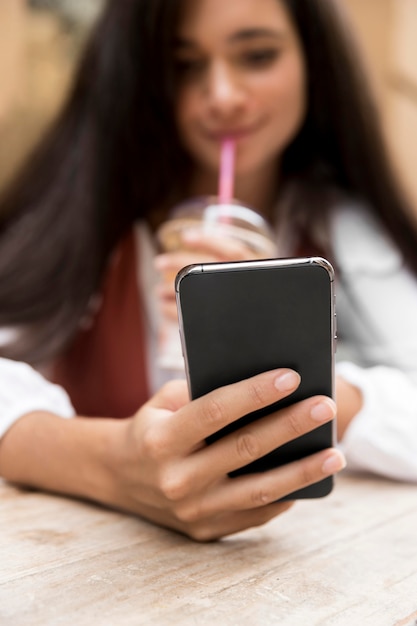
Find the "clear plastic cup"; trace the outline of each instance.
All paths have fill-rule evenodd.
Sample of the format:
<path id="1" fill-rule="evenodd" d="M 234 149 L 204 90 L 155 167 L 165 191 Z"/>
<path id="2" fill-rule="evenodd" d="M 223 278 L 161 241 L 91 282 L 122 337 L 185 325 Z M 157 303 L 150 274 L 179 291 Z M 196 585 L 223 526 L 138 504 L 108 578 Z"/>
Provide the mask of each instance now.
<path id="1" fill-rule="evenodd" d="M 165 252 L 173 252 L 187 249 L 183 241 L 182 236 L 186 230 L 201 230 L 203 234 L 215 238 L 230 238 L 239 241 L 247 246 L 251 258 L 271 258 L 277 256 L 275 236 L 269 225 L 260 214 L 235 200 L 224 203 L 220 202 L 217 196 L 195 197 L 173 208 L 168 218 L 159 228 L 157 234 L 157 239 L 161 248 Z M 158 364 L 161 368 L 179 371 L 184 370 L 184 365 L 179 334 L 178 324 L 170 320 L 161 320 L 158 351 Z M 175 276 L 167 274 L 162 278 L 174 287 Z"/>

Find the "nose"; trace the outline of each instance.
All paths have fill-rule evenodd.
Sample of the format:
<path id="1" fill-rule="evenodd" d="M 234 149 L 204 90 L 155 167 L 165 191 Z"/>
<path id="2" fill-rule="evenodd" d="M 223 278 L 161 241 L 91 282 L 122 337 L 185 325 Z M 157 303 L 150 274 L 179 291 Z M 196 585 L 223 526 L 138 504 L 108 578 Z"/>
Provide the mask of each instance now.
<path id="1" fill-rule="evenodd" d="M 245 100 L 245 91 L 237 72 L 226 64 L 219 62 L 212 64 L 207 76 L 206 91 L 207 102 L 212 111 L 221 115 L 228 115 L 233 114 L 243 107 Z"/>

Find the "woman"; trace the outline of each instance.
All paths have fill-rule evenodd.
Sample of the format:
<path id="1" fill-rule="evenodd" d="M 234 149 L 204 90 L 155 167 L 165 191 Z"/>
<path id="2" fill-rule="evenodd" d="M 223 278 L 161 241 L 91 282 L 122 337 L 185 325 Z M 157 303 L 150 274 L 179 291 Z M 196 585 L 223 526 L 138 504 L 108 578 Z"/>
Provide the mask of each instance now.
<path id="1" fill-rule="evenodd" d="M 226 474 L 335 416 L 336 406 L 330 398 L 314 397 L 257 422 L 256 432 L 246 428 L 206 448 L 204 438 L 238 417 L 290 394 L 298 386 L 299 376 L 290 370 L 272 371 L 189 402 L 184 381 L 173 381 L 149 398 L 161 380 L 155 365 L 151 316 L 153 279 L 152 234 L 174 204 L 185 197 L 215 192 L 220 140 L 232 134 L 237 141 L 236 196 L 262 213 L 276 227 L 283 254 L 320 251 L 336 263 L 342 297 L 338 313 L 354 363 L 340 364 L 337 385 L 338 427 L 354 464 L 389 474 L 417 481 L 417 467 L 401 442 L 404 437 L 415 453 L 417 442 L 410 439 L 417 395 L 415 379 L 416 345 L 409 347 L 408 362 L 386 316 L 363 311 L 364 293 L 370 287 L 377 298 L 388 276 L 412 310 L 416 308 L 417 235 L 391 174 L 374 111 L 351 51 L 352 44 L 331 1 L 243 0 L 228 4 L 218 0 L 128 0 L 110 2 L 87 50 L 66 109 L 3 202 L 0 247 L 0 323 L 3 329 L 1 369 L 3 437 L 0 443 L 0 473 L 11 481 L 87 498 L 130 511 L 201 540 L 212 539 L 267 521 L 290 506 L 276 500 L 343 468 L 345 458 L 334 448 L 265 474 L 229 479 Z M 214 242 L 194 241 L 197 258 L 245 258 L 247 250 L 227 251 Z M 383 392 L 398 412 L 399 424 L 373 404 Z M 384 261 L 363 277 L 362 264 L 371 246 Z M 186 259 L 176 254 L 156 258 L 157 269 L 181 266 Z M 387 428 L 396 431 L 399 453 L 384 449 Z M 18 360 L 33 364 L 62 387 L 53 386 Z M 169 311 L 173 294 L 161 292 L 162 305 Z M 75 412 L 96 418 L 61 419 Z M 391 388 L 393 379 L 401 388 L 400 394 Z M 355 459 L 356 441 L 363 445 Z M 395 306 L 389 313 L 397 321 Z"/>

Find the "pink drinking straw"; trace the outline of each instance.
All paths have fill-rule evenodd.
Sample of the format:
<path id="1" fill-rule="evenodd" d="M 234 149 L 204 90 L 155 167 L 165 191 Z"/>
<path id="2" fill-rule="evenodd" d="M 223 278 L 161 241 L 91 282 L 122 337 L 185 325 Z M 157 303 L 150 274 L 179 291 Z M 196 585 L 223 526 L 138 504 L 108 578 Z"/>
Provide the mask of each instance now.
<path id="1" fill-rule="evenodd" d="M 235 140 L 228 138 L 223 140 L 221 147 L 219 179 L 218 195 L 220 204 L 228 204 L 232 200 L 234 193 L 234 173 L 235 151 Z"/>

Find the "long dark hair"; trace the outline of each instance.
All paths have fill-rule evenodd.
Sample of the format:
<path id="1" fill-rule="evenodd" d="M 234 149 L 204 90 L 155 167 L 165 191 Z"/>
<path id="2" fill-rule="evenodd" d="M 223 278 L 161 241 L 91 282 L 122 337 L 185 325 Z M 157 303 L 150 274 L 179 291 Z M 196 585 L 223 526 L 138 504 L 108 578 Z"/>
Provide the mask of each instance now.
<path id="1" fill-rule="evenodd" d="M 89 42 L 64 110 L 4 196 L 0 205 L 0 325 L 19 328 L 19 339 L 1 350 L 3 355 L 36 363 L 57 354 L 73 337 L 92 295 L 97 290 L 111 250 L 137 217 L 149 219 L 156 207 L 166 206 L 181 194 L 191 164 L 179 141 L 173 113 L 175 100 L 175 70 L 171 51 L 182 0 L 110 0 Z M 412 269 L 417 273 L 417 235 L 390 166 L 375 109 L 348 34 L 332 0 L 283 0 L 300 36 L 307 65 L 309 110 L 301 130 L 283 155 L 280 175 L 282 196 L 305 229 L 330 212 L 334 190 L 368 204 L 391 233 Z"/>

